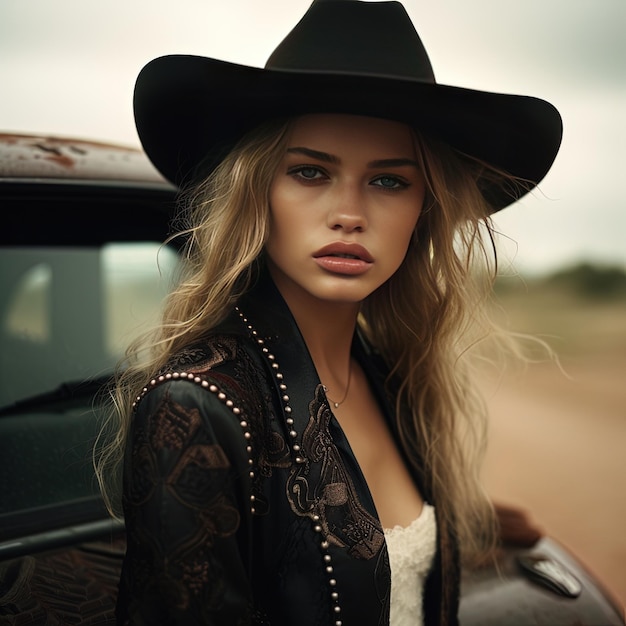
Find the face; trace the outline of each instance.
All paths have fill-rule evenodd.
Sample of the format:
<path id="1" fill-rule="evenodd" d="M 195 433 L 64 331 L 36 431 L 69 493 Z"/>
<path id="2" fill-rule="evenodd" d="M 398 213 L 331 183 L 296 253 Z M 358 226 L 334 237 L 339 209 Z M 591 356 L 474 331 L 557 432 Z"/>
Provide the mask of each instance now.
<path id="1" fill-rule="evenodd" d="M 413 133 L 408 126 L 397 122 L 359 116 L 316 114 L 297 118 L 291 127 L 286 153 L 276 172 L 270 191 L 271 218 L 269 238 L 266 245 L 271 274 L 284 297 L 309 297 L 329 301 L 358 303 L 387 281 L 401 265 L 422 208 L 425 186 L 423 175 L 417 163 Z"/>

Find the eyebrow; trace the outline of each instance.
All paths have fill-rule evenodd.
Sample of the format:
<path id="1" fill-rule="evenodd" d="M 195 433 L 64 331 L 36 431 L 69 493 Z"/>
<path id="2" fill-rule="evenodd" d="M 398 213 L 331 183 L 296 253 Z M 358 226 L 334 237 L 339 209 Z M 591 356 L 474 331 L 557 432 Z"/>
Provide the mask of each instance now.
<path id="1" fill-rule="evenodd" d="M 367 166 L 371 168 L 398 167 L 407 166 L 411 166 L 415 167 L 419 169 L 419 165 L 417 161 L 413 159 L 405 158 L 393 158 L 391 159 L 387 159 L 375 160 L 368 163 Z"/>
<path id="2" fill-rule="evenodd" d="M 340 160 L 337 156 L 324 152 L 305 147 L 293 147 L 287 149 L 287 153 L 292 154 L 300 154 L 324 162 L 335 164 L 339 164 Z M 367 163 L 367 168 L 396 167 L 411 166 L 419 169 L 419 165 L 416 160 L 407 158 L 391 158 L 389 159 L 382 159 L 371 161 Z"/>
<path id="3" fill-rule="evenodd" d="M 335 156 L 325 152 L 319 151 L 304 147 L 295 147 L 287 149 L 287 153 L 292 154 L 301 154 L 324 162 L 336 164 L 340 162 L 339 158 Z"/>

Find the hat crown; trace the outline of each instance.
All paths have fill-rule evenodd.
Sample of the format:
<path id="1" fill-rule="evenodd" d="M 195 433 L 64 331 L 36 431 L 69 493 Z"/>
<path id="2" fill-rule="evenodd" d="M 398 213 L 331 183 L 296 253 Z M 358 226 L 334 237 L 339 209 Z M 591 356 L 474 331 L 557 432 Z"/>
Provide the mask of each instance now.
<path id="1" fill-rule="evenodd" d="M 397 1 L 379 2 L 363 2 L 356 0 L 316 0 L 298 23 L 273 52 L 264 67 L 271 70 L 377 76 L 435 84 L 435 78 L 428 55 L 404 7 Z"/>
<path id="2" fill-rule="evenodd" d="M 461 153 L 480 160 L 529 184 L 515 185 L 487 175 L 477 180 L 480 190 L 495 212 L 525 194 L 545 176 L 556 156 L 562 138 L 562 123 L 558 111 L 550 104 L 537 98 L 495 93 L 437 84 L 427 53 L 407 13 L 398 1 L 366 2 L 359 0 L 315 0 L 301 20 L 270 56 L 265 68 L 243 66 L 205 57 L 172 54 L 152 61 L 142 69 L 135 87 L 134 107 L 137 130 L 145 152 L 165 177 L 181 186 L 208 175 L 245 134 L 266 121 L 315 113 L 340 113 L 396 120 L 421 130 Z"/>

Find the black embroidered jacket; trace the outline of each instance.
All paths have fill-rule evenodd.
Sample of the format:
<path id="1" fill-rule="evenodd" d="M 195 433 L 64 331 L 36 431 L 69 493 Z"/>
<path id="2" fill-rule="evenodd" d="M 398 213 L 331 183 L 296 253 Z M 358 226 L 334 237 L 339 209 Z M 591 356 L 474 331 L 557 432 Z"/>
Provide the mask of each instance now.
<path id="1" fill-rule="evenodd" d="M 119 625 L 164 625 L 381 626 L 389 623 L 390 571 L 383 531 L 362 472 L 331 409 L 296 323 L 271 280 L 265 276 L 241 301 L 230 317 L 203 341 L 179 354 L 162 374 L 149 383 L 138 402 L 127 450 L 124 472 L 124 505 L 128 546 L 122 574 L 117 611 Z M 456 547 L 450 531 L 439 523 L 439 544 L 435 565 L 425 585 L 424 604 L 426 624 L 456 625 L 459 587 L 459 570 Z M 393 431 L 392 411 L 375 358 L 358 338 L 353 347 Z M 416 483 L 426 500 L 432 501 L 427 479 L 415 473 Z"/>

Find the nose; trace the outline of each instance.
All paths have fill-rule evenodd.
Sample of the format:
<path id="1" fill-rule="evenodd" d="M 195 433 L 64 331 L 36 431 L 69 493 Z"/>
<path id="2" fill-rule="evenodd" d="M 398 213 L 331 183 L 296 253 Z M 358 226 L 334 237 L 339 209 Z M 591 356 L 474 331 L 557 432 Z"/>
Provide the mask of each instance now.
<path id="1" fill-rule="evenodd" d="M 368 224 L 366 212 L 365 198 L 356 185 L 348 184 L 344 184 L 333 194 L 327 216 L 327 225 L 333 230 L 344 230 L 345 232 L 362 231 L 366 229 Z"/>

